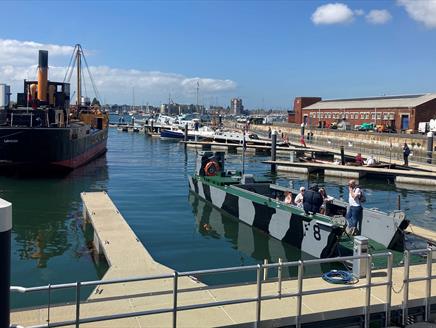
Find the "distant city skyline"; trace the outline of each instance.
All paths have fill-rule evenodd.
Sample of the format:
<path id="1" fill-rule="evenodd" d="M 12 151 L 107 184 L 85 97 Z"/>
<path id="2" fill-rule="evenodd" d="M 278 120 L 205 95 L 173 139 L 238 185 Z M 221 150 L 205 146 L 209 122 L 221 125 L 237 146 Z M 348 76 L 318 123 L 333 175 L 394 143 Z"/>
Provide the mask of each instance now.
<path id="1" fill-rule="evenodd" d="M 246 109 L 290 109 L 296 96 L 318 96 L 324 98 L 342 98 L 436 92 L 436 43 L 436 0 L 418 1 L 408 0 L 386 1 L 314 1 L 176 1 L 142 2 L 131 1 L 35 2 L 3 1 L 2 10 L 9 13 L 0 20 L 0 83 L 11 84 L 14 101 L 18 92 L 22 92 L 23 79 L 36 79 L 37 50 L 44 49 L 49 51 L 49 79 L 62 81 L 75 43 L 81 43 L 87 53 L 89 65 L 104 103 L 132 104 L 132 88 L 135 88 L 135 105 L 158 105 L 168 102 L 168 95 L 176 103 L 197 104 L 196 88 L 199 83 L 199 104 L 227 107 L 233 98 L 241 98 Z M 94 97 L 90 82 L 83 90 L 90 98 Z M 76 89 L 72 77 L 72 93 Z"/>

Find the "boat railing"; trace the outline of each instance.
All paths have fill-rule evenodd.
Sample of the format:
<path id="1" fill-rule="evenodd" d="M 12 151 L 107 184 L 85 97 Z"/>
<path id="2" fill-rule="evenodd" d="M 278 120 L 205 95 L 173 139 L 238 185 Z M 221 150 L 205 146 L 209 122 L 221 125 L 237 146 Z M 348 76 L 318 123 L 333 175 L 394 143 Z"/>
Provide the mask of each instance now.
<path id="1" fill-rule="evenodd" d="M 26 288 L 27 287 L 11 286 L 10 291 L 16 293 L 28 293 L 46 291 L 48 295 L 47 314 L 47 322 L 43 324 L 32 326 L 33 328 L 58 327 L 73 325 L 77 327 L 81 324 L 126 318 L 168 313 L 172 313 L 171 326 L 176 328 L 178 312 L 246 303 L 256 303 L 255 314 L 255 327 L 260 327 L 262 316 L 262 302 L 266 301 L 289 298 L 296 298 L 296 303 L 294 319 L 296 327 L 301 327 L 303 316 L 302 310 L 303 300 L 305 296 L 358 289 L 363 289 L 364 304 L 359 315 L 363 315 L 364 326 L 369 328 L 371 312 L 383 306 L 386 326 L 390 326 L 392 305 L 393 277 L 393 256 L 391 252 L 331 258 L 293 261 L 289 262 L 267 263 L 254 265 L 182 272 L 174 271 L 168 274 L 107 280 L 85 281 Z M 81 317 L 81 298 L 82 288 L 93 286 L 156 280 L 172 279 L 172 289 L 167 289 L 166 293 L 172 295 L 171 306 L 132 312 L 128 312 L 88 317 Z M 185 305 L 179 305 L 178 298 L 181 293 L 195 292 L 200 290 L 226 288 L 222 286 L 206 286 L 202 284 L 197 287 L 183 289 L 179 287 L 181 278 L 200 277 L 208 275 L 223 273 L 248 272 L 256 272 L 256 283 L 250 285 L 255 293 L 253 297 L 242 297 L 236 292 L 236 298 L 231 299 Z M 403 277 L 402 284 L 403 300 L 400 306 L 402 320 L 405 325 L 408 317 L 410 283 L 425 281 L 425 296 L 423 300 L 425 311 L 424 320 L 429 321 L 432 300 L 431 295 L 431 283 L 436 277 L 432 272 L 433 253 L 436 248 L 422 249 L 405 251 L 403 261 Z M 366 263 L 366 277 L 351 285 L 333 285 L 329 289 L 328 287 L 304 289 L 304 281 L 311 277 L 304 277 L 304 271 L 307 266 L 331 263 L 342 263 L 348 261 L 362 261 Z M 50 311 L 53 306 L 50 302 L 51 292 L 62 289 L 75 289 L 75 320 L 52 322 L 50 316 Z M 417 254 L 424 254 L 427 258 L 425 275 L 416 277 L 410 277 L 411 256 Z M 373 273 L 372 262 L 375 257 L 381 257 L 387 259 L 386 279 L 372 281 Z M 296 291 L 286 292 L 290 289 L 282 287 L 285 280 L 282 274 L 285 268 L 296 267 L 298 271 Z M 371 298 L 372 288 L 386 287 L 384 304 L 380 305 L 380 298 L 377 304 L 371 304 Z M 275 292 L 264 294 L 262 286 L 267 283 L 276 284 Z M 268 270 L 272 269 L 277 269 L 277 276 L 267 280 Z M 124 295 L 124 298 L 144 297 L 145 293 L 136 295 Z M 105 298 L 91 301 L 96 302 L 109 301 Z M 152 298 L 154 294 L 162 294 L 150 292 L 146 295 Z M 247 283 L 239 284 L 247 287 Z M 398 311 L 398 305 L 394 308 Z"/>

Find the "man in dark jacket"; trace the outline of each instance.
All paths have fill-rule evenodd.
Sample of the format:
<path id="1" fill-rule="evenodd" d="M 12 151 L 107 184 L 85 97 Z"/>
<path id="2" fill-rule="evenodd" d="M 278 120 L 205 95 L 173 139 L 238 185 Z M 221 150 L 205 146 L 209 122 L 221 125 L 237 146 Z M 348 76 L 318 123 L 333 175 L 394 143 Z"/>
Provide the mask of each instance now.
<path id="1" fill-rule="evenodd" d="M 410 154 L 410 149 L 407 144 L 408 143 L 404 143 L 403 150 L 404 165 L 407 166 L 408 166 L 408 158 Z"/>
<path id="2" fill-rule="evenodd" d="M 323 199 L 320 193 L 319 194 L 319 189 L 317 185 L 315 184 L 310 187 L 304 194 L 303 207 L 306 214 L 312 214 L 319 213 L 320 208 L 323 203 Z"/>

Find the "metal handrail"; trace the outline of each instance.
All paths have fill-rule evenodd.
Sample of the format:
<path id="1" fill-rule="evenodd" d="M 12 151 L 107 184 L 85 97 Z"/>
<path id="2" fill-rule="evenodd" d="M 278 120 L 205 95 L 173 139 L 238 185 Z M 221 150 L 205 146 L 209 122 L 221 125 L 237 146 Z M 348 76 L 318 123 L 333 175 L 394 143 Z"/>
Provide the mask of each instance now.
<path id="1" fill-rule="evenodd" d="M 166 313 L 172 313 L 172 326 L 177 327 L 177 312 L 183 311 L 238 304 L 256 302 L 256 327 L 260 327 L 262 301 L 294 297 L 297 297 L 297 312 L 295 318 L 296 327 L 301 327 L 302 321 L 302 311 L 303 297 L 316 294 L 365 288 L 365 304 L 364 311 L 365 327 L 369 327 L 371 303 L 371 287 L 387 286 L 385 307 L 386 319 L 386 327 L 390 324 L 393 258 L 392 252 L 382 253 L 309 260 L 305 261 L 282 262 L 280 259 L 278 263 L 261 264 L 241 267 L 233 267 L 182 272 L 175 271 L 171 274 L 92 281 L 42 286 L 28 288 L 17 286 L 11 286 L 11 292 L 28 293 L 47 290 L 49 295 L 47 324 L 32 326 L 33 328 L 58 327 L 73 325 L 79 328 L 79 324 L 117 319 Z M 85 286 L 91 286 L 143 281 L 173 278 L 173 306 L 169 308 L 161 308 L 153 310 L 115 314 L 84 318 L 80 318 L 80 296 L 81 288 Z M 256 280 L 257 290 L 256 297 L 246 298 L 239 298 L 223 301 L 185 305 L 178 305 L 178 294 L 185 291 L 178 287 L 180 277 L 185 277 L 221 273 L 248 271 L 254 271 L 258 274 Z M 304 290 L 303 286 L 304 276 L 304 268 L 309 265 L 338 262 L 342 262 L 361 259 L 367 261 L 366 283 L 357 285 L 335 286 L 331 288 Z M 426 298 L 425 302 L 426 320 L 430 318 L 431 292 L 431 280 L 436 278 L 436 275 L 432 275 L 432 252 L 436 249 L 430 248 L 404 252 L 404 283 L 402 315 L 403 324 L 407 321 L 407 312 L 409 283 L 420 281 L 426 281 Z M 50 294 L 54 289 L 76 288 L 75 319 L 67 321 L 50 323 Z M 426 253 L 427 257 L 427 276 L 409 278 L 410 254 Z M 282 293 L 282 268 L 298 266 L 297 291 L 293 293 Z M 272 268 L 278 268 L 277 279 L 278 287 L 276 295 L 262 295 L 262 272 Z M 380 282 L 371 282 L 372 272 L 371 264 L 374 257 L 387 257 L 387 280 Z"/>

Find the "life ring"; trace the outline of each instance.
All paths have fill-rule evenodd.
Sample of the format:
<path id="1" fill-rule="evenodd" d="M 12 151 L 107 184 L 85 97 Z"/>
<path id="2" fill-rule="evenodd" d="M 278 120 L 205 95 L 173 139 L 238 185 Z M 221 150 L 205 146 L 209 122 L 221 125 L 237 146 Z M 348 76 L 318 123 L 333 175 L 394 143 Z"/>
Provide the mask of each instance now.
<path id="1" fill-rule="evenodd" d="M 205 174 L 208 176 L 215 176 L 220 170 L 220 166 L 218 162 L 213 160 L 208 162 L 205 167 Z"/>

